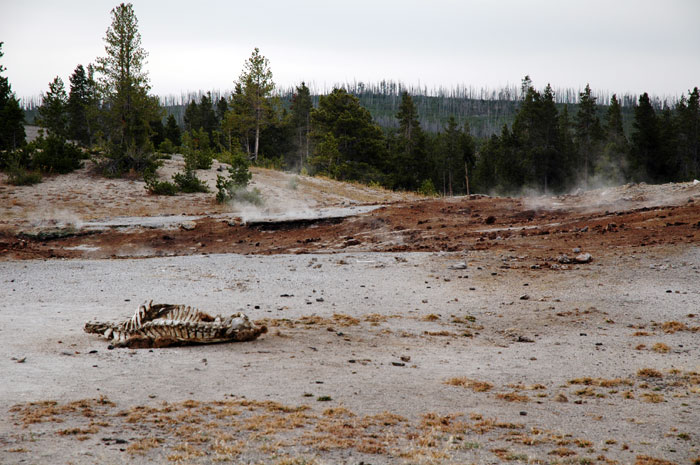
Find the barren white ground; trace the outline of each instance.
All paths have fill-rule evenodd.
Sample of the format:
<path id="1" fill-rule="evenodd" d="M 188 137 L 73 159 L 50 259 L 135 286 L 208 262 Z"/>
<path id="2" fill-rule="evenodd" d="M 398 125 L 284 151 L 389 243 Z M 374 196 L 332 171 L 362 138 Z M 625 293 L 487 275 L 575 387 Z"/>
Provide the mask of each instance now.
<path id="1" fill-rule="evenodd" d="M 700 454 L 700 394 L 681 390 L 662 391 L 664 402 L 643 403 L 640 389 L 634 399 L 624 399 L 619 393 L 596 397 L 577 397 L 566 381 L 581 377 L 629 378 L 639 382 L 638 369 L 651 368 L 664 372 L 700 370 L 700 336 L 686 330 L 667 335 L 650 322 L 678 321 L 699 324 L 687 316 L 700 310 L 700 248 L 687 247 L 647 249 L 646 254 L 613 256 L 565 271 L 503 270 L 499 265 L 520 259 L 476 252 L 465 254 L 360 254 L 265 256 L 217 255 L 106 261 L 63 260 L 0 262 L 0 444 L 0 463 L 132 463 L 143 459 L 99 444 L 99 437 L 75 444 L 72 448 L 59 447 L 59 437 L 44 437 L 24 454 L 7 452 L 20 432 L 9 420 L 9 408 L 16 403 L 50 399 L 68 401 L 105 395 L 122 407 L 188 399 L 215 400 L 231 394 L 293 405 L 309 403 L 319 411 L 330 404 L 313 402 L 316 396 L 332 396 L 331 405 L 343 405 L 358 413 L 393 412 L 414 419 L 426 412 L 472 412 L 587 438 L 599 449 L 611 438 L 618 444 L 607 448 L 606 456 L 630 464 L 639 453 L 687 464 Z M 107 350 L 107 342 L 81 331 L 85 321 L 127 318 L 143 300 L 189 304 L 211 313 L 229 314 L 242 307 L 251 319 L 346 315 L 358 318 L 376 313 L 393 317 L 376 325 L 363 321 L 355 326 L 275 328 L 255 342 L 152 350 Z M 543 383 L 545 396 L 523 403 L 506 402 L 495 394 L 512 391 L 506 385 Z M 462 376 L 494 384 L 492 392 L 478 392 L 444 383 L 446 379 Z M 461 327 L 454 319 L 474 316 L 473 337 L 460 337 Z M 474 449 L 472 459 L 478 463 L 493 463 L 494 457 L 487 449 Z M 668 353 L 634 349 L 641 342 L 650 347 L 661 340 L 671 348 Z M 554 460 L 536 447 L 529 459 Z M 653 334 L 646 337 L 631 336 L 640 324 Z M 467 270 L 451 270 L 450 265 L 467 261 Z M 567 395 L 569 403 L 553 401 L 558 392 Z M 371 463 L 395 463 L 379 455 Z M 402 356 L 411 356 L 405 366 L 395 366 Z M 687 433 L 691 440 L 679 440 L 679 433 Z M 453 336 L 431 336 L 445 330 Z"/>

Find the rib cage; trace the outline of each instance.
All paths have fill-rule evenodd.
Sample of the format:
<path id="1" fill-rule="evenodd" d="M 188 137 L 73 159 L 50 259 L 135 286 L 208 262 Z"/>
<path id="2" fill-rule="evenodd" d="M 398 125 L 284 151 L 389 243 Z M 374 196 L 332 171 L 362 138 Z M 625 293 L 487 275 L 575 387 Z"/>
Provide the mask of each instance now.
<path id="1" fill-rule="evenodd" d="M 266 326 L 259 327 L 252 323 L 245 314 L 237 313 L 225 318 L 219 315 L 214 317 L 189 306 L 173 304 L 155 304 L 151 302 L 147 305 L 141 305 L 132 317 L 120 323 L 88 322 L 83 329 L 88 333 L 99 334 L 110 340 L 115 347 L 163 347 L 175 345 L 198 344 L 253 340 L 267 331 Z"/>

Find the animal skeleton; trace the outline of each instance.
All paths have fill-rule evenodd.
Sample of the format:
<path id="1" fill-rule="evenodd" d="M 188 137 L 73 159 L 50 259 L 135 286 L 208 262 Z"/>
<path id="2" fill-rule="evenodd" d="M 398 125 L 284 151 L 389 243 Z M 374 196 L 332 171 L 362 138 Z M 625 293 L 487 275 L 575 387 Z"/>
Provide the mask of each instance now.
<path id="1" fill-rule="evenodd" d="M 190 306 L 171 304 L 155 304 L 151 301 L 147 306 L 142 304 L 131 318 L 120 323 L 100 322 L 87 322 L 84 328 L 85 332 L 99 334 L 110 340 L 115 347 L 147 348 L 180 345 L 243 341 L 253 340 L 267 331 L 267 327 L 254 325 L 242 312 L 226 317 L 219 315 L 213 317 Z"/>

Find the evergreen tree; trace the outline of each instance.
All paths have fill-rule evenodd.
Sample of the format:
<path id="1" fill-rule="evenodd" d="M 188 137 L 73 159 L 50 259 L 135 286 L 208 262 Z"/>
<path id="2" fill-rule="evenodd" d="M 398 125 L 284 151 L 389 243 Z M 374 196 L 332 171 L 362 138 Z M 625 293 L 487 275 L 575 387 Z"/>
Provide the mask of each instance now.
<path id="1" fill-rule="evenodd" d="M 177 147 L 181 145 L 182 141 L 181 130 L 175 119 L 174 115 L 170 114 L 167 119 L 166 123 L 165 132 L 165 138 L 171 141 L 173 145 Z"/>
<path id="2" fill-rule="evenodd" d="M 589 181 L 589 177 L 595 164 L 595 158 L 601 137 L 602 130 L 596 112 L 596 97 L 592 96 L 590 85 L 587 84 L 584 92 L 579 93 L 579 108 L 575 118 L 576 140 L 579 158 L 579 176 L 587 186 Z"/>
<path id="3" fill-rule="evenodd" d="M 93 103 L 92 87 L 85 69 L 82 65 L 78 65 L 74 71 L 70 78 L 70 90 L 68 98 L 68 132 L 69 138 L 77 141 L 84 146 L 89 145 L 91 141 L 90 134 L 90 125 L 88 119 L 88 109 Z"/>
<path id="4" fill-rule="evenodd" d="M 364 182 L 380 181 L 382 177 L 382 169 L 385 162 L 385 141 L 381 129 L 373 122 L 369 111 L 360 106 L 358 98 L 344 90 L 336 88 L 330 94 L 319 97 L 319 106 L 311 112 L 311 137 L 317 144 L 310 162 L 313 169 L 341 180 L 356 180 Z"/>
<path id="5" fill-rule="evenodd" d="M 24 113 L 20 107 L 19 102 L 12 91 L 8 78 L 1 75 L 5 68 L 0 64 L 0 151 L 7 150 L 13 150 L 25 144 Z M 3 42 L 0 42 L 0 59 L 4 55 L 2 48 Z"/>
<path id="6" fill-rule="evenodd" d="M 47 129 L 48 133 L 64 141 L 68 136 L 68 99 L 62 79 L 57 76 L 49 85 L 49 91 L 42 96 L 42 104 L 39 108 L 39 123 L 43 128 Z"/>
<path id="7" fill-rule="evenodd" d="M 309 88 L 302 81 L 301 85 L 296 87 L 296 91 L 292 97 L 291 110 L 291 124 L 294 129 L 296 137 L 296 147 L 299 160 L 299 166 L 303 167 L 306 159 L 308 159 L 310 150 L 310 118 L 312 107 L 312 101 Z"/>
<path id="8" fill-rule="evenodd" d="M 210 91 L 206 95 L 202 95 L 198 108 L 200 121 L 200 127 L 206 131 L 211 139 L 214 131 L 218 129 L 218 123 L 215 111 L 213 105 L 213 100 Z"/>
<path id="9" fill-rule="evenodd" d="M 468 195 L 471 193 L 470 184 L 470 174 L 474 169 L 476 161 L 475 146 L 476 145 L 474 139 L 471 134 L 470 124 L 467 120 L 464 125 L 460 139 L 460 145 L 461 153 L 463 158 L 465 174 L 465 188 L 464 192 Z"/>
<path id="10" fill-rule="evenodd" d="M 597 178 L 606 184 L 618 184 L 625 181 L 627 168 L 626 157 L 629 150 L 627 140 L 624 133 L 623 123 L 621 109 L 617 96 L 613 93 L 606 115 L 604 127 L 604 134 L 605 138 L 602 153 L 596 163 L 595 170 Z"/>
<path id="11" fill-rule="evenodd" d="M 569 116 L 568 105 L 564 105 L 564 107 L 559 115 L 558 122 L 558 135 L 560 150 L 560 154 L 559 158 L 560 162 L 563 166 L 562 172 L 564 177 L 563 179 L 565 183 L 571 180 L 574 169 L 574 165 L 576 158 L 576 150 L 574 142 L 573 129 L 573 124 Z"/>
<path id="12" fill-rule="evenodd" d="M 228 110 L 228 103 L 226 99 L 222 96 L 218 101 L 216 105 L 216 119 L 217 121 L 216 125 L 217 129 L 221 129 L 221 125 L 225 116 L 225 115 Z"/>
<path id="13" fill-rule="evenodd" d="M 253 160 L 257 161 L 259 149 L 260 132 L 269 121 L 270 97 L 275 85 L 272 79 L 272 73 L 269 66 L 269 60 L 260 54 L 258 48 L 255 48 L 251 56 L 246 62 L 242 73 L 238 82 L 241 86 L 243 96 L 247 105 L 247 108 L 251 113 L 250 117 L 254 123 L 254 147 L 252 155 Z"/>
<path id="14" fill-rule="evenodd" d="M 234 90 L 230 98 L 227 112 L 222 123 L 222 130 L 226 145 L 234 153 L 240 146 L 250 158 L 252 158 L 252 154 L 251 141 L 254 140 L 255 121 L 252 109 L 243 92 L 243 88 L 240 82 L 235 83 Z"/>
<path id="15" fill-rule="evenodd" d="M 620 104 L 615 93 L 612 95 L 606 115 L 605 130 L 606 136 L 608 140 L 615 139 L 625 139 L 621 109 Z"/>
<path id="16" fill-rule="evenodd" d="M 656 114 L 649 97 L 647 93 L 643 93 L 639 98 L 638 104 L 635 108 L 634 113 L 633 130 L 631 138 L 630 166 L 633 178 L 638 181 L 651 179 L 654 174 L 652 167 L 655 165 L 655 158 L 659 156 L 660 141 L 659 126 Z"/>
<path id="17" fill-rule="evenodd" d="M 132 4 L 122 3 L 111 11 L 112 22 L 104 37 L 106 56 L 97 59 L 97 70 L 101 76 L 100 83 L 108 110 L 107 127 L 110 144 L 110 155 L 111 161 L 105 169 L 110 175 L 119 174 L 132 169 L 140 172 L 152 166 L 151 149 L 149 142 L 150 131 L 148 123 L 160 117 L 157 99 L 148 95 L 150 88 L 147 72 L 143 68 L 148 53 L 141 46 L 141 35 L 138 30 L 138 21 L 134 13 Z"/>
<path id="18" fill-rule="evenodd" d="M 185 130 L 190 132 L 199 129 L 202 125 L 202 120 L 200 116 L 199 106 L 193 98 L 186 107 L 184 114 L 184 118 Z"/>
<path id="19" fill-rule="evenodd" d="M 677 109 L 677 113 L 679 136 L 679 140 L 681 155 L 681 171 L 680 175 L 682 179 L 695 179 L 700 178 L 700 91 L 696 86 L 686 99 L 683 95 Z"/>
<path id="20" fill-rule="evenodd" d="M 416 190 L 425 179 L 429 178 L 430 172 L 430 166 L 425 136 L 420 126 L 418 113 L 415 105 L 411 97 L 407 92 L 402 92 L 401 103 L 396 117 L 399 122 L 399 128 L 397 139 L 394 144 L 394 158 L 390 168 L 392 181 L 390 187 L 412 190 Z"/>

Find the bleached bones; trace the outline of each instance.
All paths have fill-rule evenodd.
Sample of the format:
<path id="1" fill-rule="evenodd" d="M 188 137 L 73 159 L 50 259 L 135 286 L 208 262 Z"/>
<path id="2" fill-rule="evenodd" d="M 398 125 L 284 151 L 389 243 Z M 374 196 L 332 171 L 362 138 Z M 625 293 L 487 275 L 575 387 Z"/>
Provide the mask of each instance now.
<path id="1" fill-rule="evenodd" d="M 267 331 L 266 326 L 258 326 L 251 322 L 245 314 L 237 313 L 224 318 L 220 315 L 212 316 L 189 306 L 173 304 L 155 304 L 141 305 L 132 317 L 120 323 L 102 322 L 87 322 L 84 328 L 85 332 L 98 334 L 110 340 L 115 347 L 147 348 L 180 345 L 251 341 Z"/>

